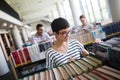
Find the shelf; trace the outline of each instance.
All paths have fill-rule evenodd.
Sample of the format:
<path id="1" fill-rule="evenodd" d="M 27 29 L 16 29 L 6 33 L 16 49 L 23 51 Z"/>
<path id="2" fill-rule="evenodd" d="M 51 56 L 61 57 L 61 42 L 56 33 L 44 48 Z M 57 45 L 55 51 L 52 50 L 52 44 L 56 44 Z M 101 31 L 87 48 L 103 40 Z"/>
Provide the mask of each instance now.
<path id="1" fill-rule="evenodd" d="M 27 64 L 26 64 L 16 67 L 16 69 L 21 69 L 19 68 L 27 67 L 27 66 L 39 63 L 39 64 L 42 63 L 46 62 L 46 59 L 42 59 L 34 62 L 31 62 Z"/>

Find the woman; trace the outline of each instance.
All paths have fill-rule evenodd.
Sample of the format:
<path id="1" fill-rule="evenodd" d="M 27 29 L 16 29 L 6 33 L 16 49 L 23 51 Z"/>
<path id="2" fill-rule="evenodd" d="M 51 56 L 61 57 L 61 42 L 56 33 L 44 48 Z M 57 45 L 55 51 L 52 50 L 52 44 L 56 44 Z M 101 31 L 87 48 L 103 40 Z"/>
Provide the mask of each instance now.
<path id="1" fill-rule="evenodd" d="M 86 31 L 84 32 L 89 32 L 90 31 L 94 29 L 92 28 L 94 28 L 92 24 L 88 24 L 86 17 L 83 15 L 80 16 L 80 20 L 82 24 L 82 25 L 80 29 L 81 30 Z"/>
<path id="2" fill-rule="evenodd" d="M 83 56 L 84 54 L 84 56 L 89 54 L 87 50 L 84 49 L 83 45 L 79 42 L 75 40 L 73 40 L 69 41 L 70 32 L 71 32 L 69 24 L 64 18 L 59 18 L 55 19 L 51 24 L 51 26 L 54 36 L 55 34 L 56 39 L 55 43 L 52 48 L 48 49 L 48 51 L 46 53 L 46 66 L 47 68 L 51 68 L 55 66 L 61 65 L 66 63 L 69 62 L 73 61 L 77 59 L 80 59 L 82 53 Z"/>

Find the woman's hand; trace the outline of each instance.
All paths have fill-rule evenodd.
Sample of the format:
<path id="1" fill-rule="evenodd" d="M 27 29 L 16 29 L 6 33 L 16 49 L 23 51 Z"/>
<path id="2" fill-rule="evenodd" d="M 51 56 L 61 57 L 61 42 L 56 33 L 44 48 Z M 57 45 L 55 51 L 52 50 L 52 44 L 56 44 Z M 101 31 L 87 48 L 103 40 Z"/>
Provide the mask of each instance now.
<path id="1" fill-rule="evenodd" d="M 75 60 L 75 59 L 71 57 L 72 58 L 69 58 L 68 62 L 74 62 Z"/>

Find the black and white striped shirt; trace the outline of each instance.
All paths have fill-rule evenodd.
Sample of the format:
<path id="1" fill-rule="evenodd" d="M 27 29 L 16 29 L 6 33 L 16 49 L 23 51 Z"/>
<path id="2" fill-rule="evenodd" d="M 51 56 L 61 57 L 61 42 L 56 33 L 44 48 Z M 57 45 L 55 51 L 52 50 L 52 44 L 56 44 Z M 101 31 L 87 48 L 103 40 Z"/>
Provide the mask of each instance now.
<path id="1" fill-rule="evenodd" d="M 75 40 L 70 40 L 72 41 L 68 41 L 68 49 L 66 54 L 61 54 L 61 53 L 56 51 L 52 48 L 48 49 L 45 55 L 46 55 L 46 68 L 53 68 L 55 66 L 61 65 L 67 63 L 69 59 L 69 58 L 80 59 L 82 52 L 82 50 L 85 48 L 83 46 L 79 41 Z"/>

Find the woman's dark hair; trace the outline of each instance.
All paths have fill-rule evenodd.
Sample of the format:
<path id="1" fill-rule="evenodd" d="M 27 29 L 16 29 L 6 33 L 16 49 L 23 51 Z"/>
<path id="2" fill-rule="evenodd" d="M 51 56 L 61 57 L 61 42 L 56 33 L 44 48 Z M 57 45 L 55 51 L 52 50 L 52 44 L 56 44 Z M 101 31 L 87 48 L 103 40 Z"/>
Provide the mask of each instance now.
<path id="1" fill-rule="evenodd" d="M 60 30 L 65 29 L 69 27 L 70 27 L 70 26 L 67 20 L 63 18 L 59 17 L 61 18 L 58 18 L 54 19 L 52 23 L 51 24 L 52 31 L 58 33 Z"/>
<path id="2" fill-rule="evenodd" d="M 42 24 L 37 24 L 36 27 L 36 31 L 39 27 L 43 27 L 43 25 Z"/>
<path id="3" fill-rule="evenodd" d="M 82 18 L 87 18 L 83 15 L 82 14 L 79 18 L 81 19 Z"/>

